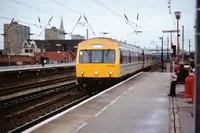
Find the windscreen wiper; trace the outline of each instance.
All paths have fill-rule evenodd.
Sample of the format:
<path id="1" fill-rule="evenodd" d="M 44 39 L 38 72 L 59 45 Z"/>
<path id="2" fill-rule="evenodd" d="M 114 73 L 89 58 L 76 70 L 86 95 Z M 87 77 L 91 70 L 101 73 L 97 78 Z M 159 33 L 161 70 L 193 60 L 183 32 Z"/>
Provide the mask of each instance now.
<path id="1" fill-rule="evenodd" d="M 110 51 L 110 50 L 109 48 L 106 54 L 106 58 L 107 56 Z"/>
<path id="2" fill-rule="evenodd" d="M 86 49 L 84 50 L 89 54 L 87 55 L 91 56 L 89 51 Z"/>

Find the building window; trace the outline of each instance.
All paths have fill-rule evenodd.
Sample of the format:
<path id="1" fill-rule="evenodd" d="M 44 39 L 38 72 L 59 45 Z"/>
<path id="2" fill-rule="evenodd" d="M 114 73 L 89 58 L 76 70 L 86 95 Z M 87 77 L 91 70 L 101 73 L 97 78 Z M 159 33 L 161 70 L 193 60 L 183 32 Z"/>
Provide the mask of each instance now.
<path id="1" fill-rule="evenodd" d="M 33 49 L 30 49 L 30 53 L 33 53 Z"/>
<path id="2" fill-rule="evenodd" d="M 27 49 L 25 49 L 25 53 L 29 53 L 29 50 Z"/>

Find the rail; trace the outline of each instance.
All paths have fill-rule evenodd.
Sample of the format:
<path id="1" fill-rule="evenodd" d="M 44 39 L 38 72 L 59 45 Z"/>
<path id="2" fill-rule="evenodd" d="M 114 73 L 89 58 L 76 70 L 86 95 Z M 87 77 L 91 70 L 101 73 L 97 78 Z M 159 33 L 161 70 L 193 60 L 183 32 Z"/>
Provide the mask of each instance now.
<path id="1" fill-rule="evenodd" d="M 29 82 L 24 84 L 12 86 L 11 87 L 1 88 L 0 91 L 0 96 L 3 96 L 15 93 L 20 91 L 24 91 L 29 89 L 33 89 L 33 88 L 45 86 L 50 84 L 54 84 L 58 82 L 61 82 L 66 81 L 72 77 L 73 76 L 75 80 L 75 73 L 69 73 L 69 74 L 63 77 L 57 77 L 56 79 L 56 77 L 52 79 L 44 80 L 42 80 L 34 82 Z"/>

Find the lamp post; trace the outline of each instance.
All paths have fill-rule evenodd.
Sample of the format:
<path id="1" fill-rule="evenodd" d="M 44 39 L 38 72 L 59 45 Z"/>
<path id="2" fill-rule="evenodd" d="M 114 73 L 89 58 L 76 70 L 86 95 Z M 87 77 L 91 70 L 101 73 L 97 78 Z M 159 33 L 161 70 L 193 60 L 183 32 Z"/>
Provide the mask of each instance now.
<path id="1" fill-rule="evenodd" d="M 161 65 L 162 69 L 162 72 L 164 72 L 163 67 L 164 63 L 163 65 L 163 37 L 164 36 L 160 37 L 161 41 L 161 59 L 162 67 Z"/>
<path id="2" fill-rule="evenodd" d="M 58 58 L 58 62 L 57 62 L 59 66 L 59 59 L 60 55 L 59 57 L 60 53 L 59 48 L 61 45 L 62 44 L 56 44 L 56 45 L 58 49 L 57 48 Z"/>
<path id="3" fill-rule="evenodd" d="M 180 60 L 180 54 L 179 41 L 179 20 L 181 16 L 181 12 L 179 11 L 178 11 L 174 12 L 174 13 L 177 20 L 177 64 L 179 64 Z"/>

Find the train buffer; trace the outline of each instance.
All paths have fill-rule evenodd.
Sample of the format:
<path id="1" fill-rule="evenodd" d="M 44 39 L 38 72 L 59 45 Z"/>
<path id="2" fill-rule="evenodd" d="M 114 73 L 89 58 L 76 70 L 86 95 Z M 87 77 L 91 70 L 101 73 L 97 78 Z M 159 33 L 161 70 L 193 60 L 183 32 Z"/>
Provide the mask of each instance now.
<path id="1" fill-rule="evenodd" d="M 156 133 L 160 133 L 173 132 L 175 128 L 180 129 L 180 127 L 174 127 L 173 118 L 171 104 L 172 106 L 172 98 L 167 95 L 169 93 L 170 85 L 170 74 L 166 73 L 152 72 L 154 73 L 142 72 L 104 91 L 61 113 L 56 115 L 51 118 L 44 121 L 43 122 L 28 129 L 24 132 L 57 133 L 95 133 L 99 132 L 104 133 L 137 133 L 141 132 Z"/>

